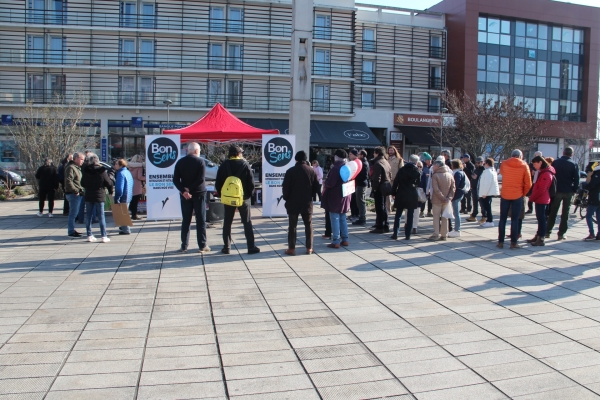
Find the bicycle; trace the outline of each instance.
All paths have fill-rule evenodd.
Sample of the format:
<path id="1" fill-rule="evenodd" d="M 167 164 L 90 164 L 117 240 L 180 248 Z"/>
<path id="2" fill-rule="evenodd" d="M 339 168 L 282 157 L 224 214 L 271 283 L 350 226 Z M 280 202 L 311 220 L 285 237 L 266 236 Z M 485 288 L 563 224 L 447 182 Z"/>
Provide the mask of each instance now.
<path id="1" fill-rule="evenodd" d="M 585 219 L 587 214 L 588 200 L 588 195 L 589 195 L 588 191 L 584 189 L 581 189 L 577 191 L 574 201 L 575 208 L 574 213 L 577 213 L 577 208 L 579 208 L 579 214 L 581 219 Z M 594 216 L 592 219 L 594 223 L 598 223 Z"/>

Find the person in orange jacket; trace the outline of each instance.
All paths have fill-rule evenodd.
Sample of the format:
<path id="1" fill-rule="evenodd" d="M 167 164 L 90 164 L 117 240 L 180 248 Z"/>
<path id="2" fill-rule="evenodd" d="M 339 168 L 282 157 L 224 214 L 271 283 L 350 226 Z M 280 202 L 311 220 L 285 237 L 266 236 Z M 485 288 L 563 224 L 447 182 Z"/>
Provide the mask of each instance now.
<path id="1" fill-rule="evenodd" d="M 523 156 L 521 151 L 517 149 L 511 153 L 511 158 L 501 163 L 500 172 L 502 176 L 501 203 L 500 207 L 501 209 L 498 229 L 499 233 L 497 248 L 503 248 L 506 224 L 509 210 L 512 206 L 511 221 L 511 240 L 510 249 L 517 249 L 521 247 L 517 244 L 519 232 L 518 226 L 520 213 L 523 207 L 523 199 L 529 191 L 532 186 L 531 174 L 528 165 L 522 160 Z"/>

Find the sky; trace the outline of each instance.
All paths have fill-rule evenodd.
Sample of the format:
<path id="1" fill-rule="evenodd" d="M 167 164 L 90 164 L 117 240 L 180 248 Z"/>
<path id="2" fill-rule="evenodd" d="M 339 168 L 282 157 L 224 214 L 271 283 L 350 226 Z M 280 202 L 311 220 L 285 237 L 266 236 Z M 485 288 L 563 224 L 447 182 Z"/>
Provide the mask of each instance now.
<path id="1" fill-rule="evenodd" d="M 421 10 L 428 8 L 440 2 L 441 0 L 373 0 L 360 0 L 359 3 L 388 6 Z M 600 0 L 574 0 L 572 1 L 563 1 L 568 3 L 584 5 L 591 6 L 600 7 Z"/>

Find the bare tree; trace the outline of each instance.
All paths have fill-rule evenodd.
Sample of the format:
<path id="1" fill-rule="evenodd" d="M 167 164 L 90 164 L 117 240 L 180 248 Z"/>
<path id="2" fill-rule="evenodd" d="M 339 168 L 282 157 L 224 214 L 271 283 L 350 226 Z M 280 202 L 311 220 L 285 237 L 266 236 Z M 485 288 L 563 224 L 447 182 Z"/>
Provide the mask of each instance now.
<path id="1" fill-rule="evenodd" d="M 513 95 L 500 96 L 497 101 L 490 99 L 484 101 L 471 97 L 466 94 L 447 91 L 443 99 L 449 114 L 455 115 L 454 124 L 443 128 L 443 141 L 455 147 L 460 147 L 465 151 L 476 156 L 484 155 L 496 159 L 503 159 L 514 149 L 525 149 L 530 148 L 537 138 L 548 125 L 546 121 L 536 118 L 536 114 L 530 111 L 525 104 Z M 432 133 L 439 142 L 440 134 L 440 128 L 432 128 Z"/>
<path id="2" fill-rule="evenodd" d="M 563 123 L 561 128 L 565 145 L 573 148 L 574 152 L 572 158 L 579 166 L 580 170 L 584 170 L 590 149 L 590 139 L 586 133 L 589 128 L 589 124 L 583 125 L 571 126 L 566 129 Z"/>
<path id="3" fill-rule="evenodd" d="M 87 97 L 80 91 L 75 93 L 69 102 L 65 104 L 63 96 L 56 96 L 47 104 L 39 106 L 29 102 L 19 113 L 20 117 L 9 129 L 20 152 L 21 161 L 26 165 L 26 175 L 33 188 L 34 193 L 38 193 L 38 186 L 34 175 L 38 167 L 43 164 L 44 158 L 51 158 L 57 165 L 66 154 L 94 145 L 96 140 L 88 138 L 87 133 L 88 128 L 81 126 L 83 114 L 87 104 Z"/>

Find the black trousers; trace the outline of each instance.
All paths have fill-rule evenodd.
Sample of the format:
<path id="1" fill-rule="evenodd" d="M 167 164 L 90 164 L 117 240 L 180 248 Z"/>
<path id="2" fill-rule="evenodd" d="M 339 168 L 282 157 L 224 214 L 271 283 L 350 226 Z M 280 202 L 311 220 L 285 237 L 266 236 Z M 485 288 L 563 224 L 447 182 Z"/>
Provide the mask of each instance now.
<path id="1" fill-rule="evenodd" d="M 461 210 L 468 212 L 471 212 L 472 208 L 472 195 L 470 194 L 474 191 L 470 190 L 467 194 L 464 195 L 462 200 L 461 201 Z"/>
<path id="2" fill-rule="evenodd" d="M 352 193 L 351 198 L 351 202 L 350 206 L 351 210 L 351 216 L 358 217 L 359 215 L 359 211 L 356 199 L 356 193 Z"/>
<path id="3" fill-rule="evenodd" d="M 181 240 L 182 244 L 181 247 L 187 250 L 189 243 L 190 228 L 193 214 L 195 212 L 197 241 L 200 250 L 206 247 L 207 240 L 206 231 L 206 220 L 205 193 L 193 195 L 192 199 L 187 200 L 180 195 L 182 217 Z"/>
<path id="4" fill-rule="evenodd" d="M 131 213 L 133 219 L 134 217 L 134 220 L 137 216 L 138 208 L 138 204 L 142 196 L 143 195 L 134 195 L 129 205 L 129 210 Z"/>
<path id="5" fill-rule="evenodd" d="M 478 190 L 473 189 L 471 190 L 472 204 L 472 213 L 470 214 L 472 217 L 476 217 L 479 212 L 479 197 L 477 191 Z"/>
<path id="6" fill-rule="evenodd" d="M 48 206 L 49 214 L 53 212 L 54 207 L 55 189 L 45 190 L 40 189 L 38 194 L 39 198 L 39 213 L 43 213 L 44 206 L 46 199 L 48 202 Z"/>
<path id="7" fill-rule="evenodd" d="M 318 201 L 321 201 L 321 194 L 322 184 L 319 184 L 318 186 L 318 190 L 313 195 L 313 201 L 317 201 L 317 197 L 318 197 Z"/>
<path id="8" fill-rule="evenodd" d="M 295 249 L 296 242 L 297 238 L 297 223 L 298 225 L 299 214 L 289 214 L 288 246 L 289 249 Z M 304 223 L 306 240 L 306 249 L 313 249 L 313 233 L 312 218 L 312 214 L 304 213 L 300 214 Z"/>
<path id="9" fill-rule="evenodd" d="M 63 209 L 63 215 L 68 217 L 70 208 L 69 206 L 69 203 L 66 197 L 66 193 L 64 196 Z M 64 187 L 61 183 L 62 190 L 63 188 L 63 194 L 64 192 Z"/>
<path id="10" fill-rule="evenodd" d="M 329 212 L 327 211 L 325 211 L 325 231 L 324 235 L 327 236 L 331 236 L 332 234 L 331 219 L 330 221 Z"/>
<path id="11" fill-rule="evenodd" d="M 249 250 L 255 248 L 255 241 L 251 219 L 251 199 L 245 199 L 243 203 L 240 207 L 237 207 L 244 227 L 244 232 Z M 224 248 L 230 248 L 231 233 L 231 229 L 235 213 L 236 207 L 232 206 L 224 205 L 223 239 Z"/>
<path id="12" fill-rule="evenodd" d="M 376 214 L 376 221 L 375 225 L 377 229 L 389 228 L 388 219 L 388 214 L 386 206 L 385 196 L 383 196 L 379 190 L 374 190 L 374 202 Z"/>

